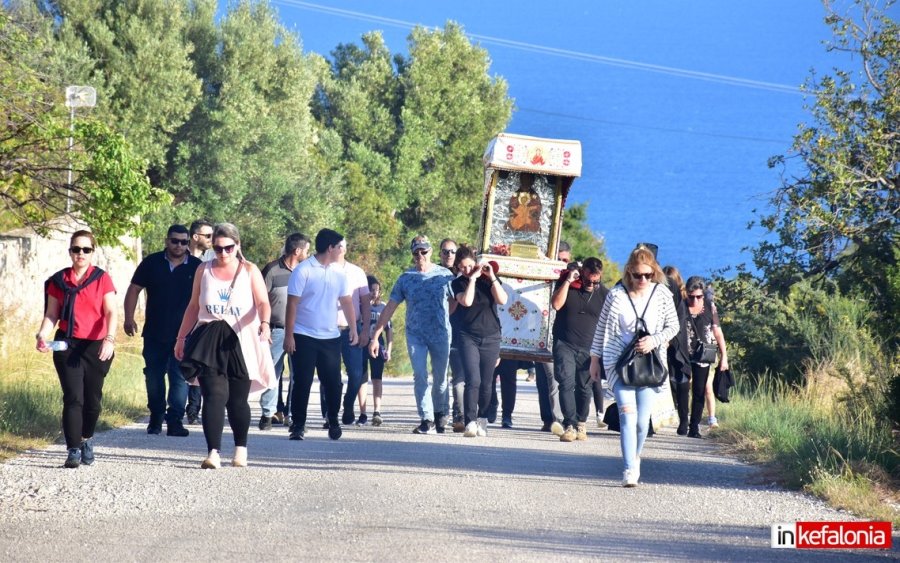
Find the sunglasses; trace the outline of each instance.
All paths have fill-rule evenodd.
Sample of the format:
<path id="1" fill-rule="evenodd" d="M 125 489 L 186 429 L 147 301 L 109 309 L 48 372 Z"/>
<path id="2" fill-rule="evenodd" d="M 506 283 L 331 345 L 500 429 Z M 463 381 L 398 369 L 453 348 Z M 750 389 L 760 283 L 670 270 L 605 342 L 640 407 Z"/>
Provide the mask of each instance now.
<path id="1" fill-rule="evenodd" d="M 601 284 L 600 283 L 600 281 L 591 281 L 586 279 L 582 279 L 582 285 L 586 287 L 590 287 Z"/>
<path id="2" fill-rule="evenodd" d="M 413 251 L 413 255 L 416 256 L 424 256 L 428 254 L 429 250 L 420 249 L 420 250 Z"/>
<path id="3" fill-rule="evenodd" d="M 689 295 L 686 297 L 690 300 L 701 300 L 703 299 L 703 295 Z"/>
<path id="4" fill-rule="evenodd" d="M 198 235 L 204 237 L 204 238 L 209 239 L 212 237 L 213 233 L 207 233 L 209 234 L 201 233 L 195 233 Z"/>
<path id="5" fill-rule="evenodd" d="M 441 254 L 447 256 L 447 255 L 456 254 L 457 250 L 453 249 L 442 249 L 441 252 Z"/>
<path id="6" fill-rule="evenodd" d="M 235 244 L 230 244 L 232 245 L 222 246 L 214 245 L 213 248 L 216 254 L 226 253 L 231 254 L 234 250 L 236 246 Z"/>
<path id="7" fill-rule="evenodd" d="M 169 238 L 169 242 L 174 245 L 178 245 L 187 246 L 189 243 L 189 239 L 188 239 Z"/>
<path id="8" fill-rule="evenodd" d="M 653 275 L 653 273 L 638 273 L 632 272 L 631 275 L 634 280 L 639 280 L 641 279 L 648 280 L 652 279 Z"/>
<path id="9" fill-rule="evenodd" d="M 69 248 L 69 252 L 73 254 L 81 254 L 79 253 L 87 254 L 91 254 L 95 250 L 91 247 L 83 247 L 73 246 Z"/>

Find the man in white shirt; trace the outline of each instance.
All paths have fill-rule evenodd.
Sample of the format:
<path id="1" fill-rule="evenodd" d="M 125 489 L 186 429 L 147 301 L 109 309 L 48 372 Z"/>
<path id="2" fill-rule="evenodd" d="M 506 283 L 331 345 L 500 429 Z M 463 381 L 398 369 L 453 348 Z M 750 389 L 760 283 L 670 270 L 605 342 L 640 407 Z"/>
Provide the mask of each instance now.
<path id="1" fill-rule="evenodd" d="M 346 250 L 346 245 L 338 260 L 331 266 L 345 273 L 351 294 L 352 305 L 357 319 L 357 332 L 359 336 L 359 341 L 357 345 L 351 345 L 349 323 L 340 306 L 338 307 L 337 320 L 341 335 L 341 353 L 348 380 L 347 388 L 344 395 L 343 404 L 344 409 L 341 422 L 345 425 L 352 424 L 356 421 L 354 410 L 355 401 L 362 383 L 363 373 L 362 364 L 364 351 L 368 343 L 371 308 L 367 278 L 365 272 L 359 267 L 345 260 Z M 366 420 L 361 418 L 359 423 L 364 424 Z M 366 330 L 360 329 L 367 326 Z"/>
<path id="2" fill-rule="evenodd" d="M 346 251 L 346 243 L 343 236 L 330 229 L 322 229 L 317 235 L 315 241 L 316 254 L 299 264 L 292 272 L 288 284 L 285 323 L 286 327 L 284 349 L 292 357 L 292 366 L 297 369 L 291 407 L 293 424 L 290 433 L 290 440 L 304 440 L 309 397 L 313 376 L 316 370 L 323 385 L 328 414 L 329 437 L 335 441 L 343 435 L 338 418 L 341 400 L 340 335 L 334 308 L 339 301 L 349 327 L 349 341 L 351 346 L 357 345 L 358 341 L 356 318 L 352 303 L 351 291 L 345 273 L 334 266 Z"/>

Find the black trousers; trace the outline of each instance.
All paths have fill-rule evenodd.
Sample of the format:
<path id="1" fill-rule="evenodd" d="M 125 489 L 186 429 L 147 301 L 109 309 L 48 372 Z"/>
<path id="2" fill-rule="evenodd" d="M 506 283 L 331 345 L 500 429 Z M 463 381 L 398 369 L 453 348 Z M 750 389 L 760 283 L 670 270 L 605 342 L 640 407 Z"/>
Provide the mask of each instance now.
<path id="1" fill-rule="evenodd" d="M 464 422 L 467 424 L 479 418 L 487 418 L 492 396 L 495 365 L 500 353 L 500 334 L 484 337 L 478 337 L 462 332 L 456 338 L 465 376 Z M 503 394 L 505 402 L 506 396 L 505 390 Z"/>
<path id="2" fill-rule="evenodd" d="M 706 386 L 710 370 L 710 366 L 701 366 L 692 362 L 691 367 L 692 371 L 691 390 L 691 400 L 690 427 L 696 429 L 699 425 L 705 404 L 705 400 Z M 684 399 L 679 401 L 679 408 L 682 403 L 687 404 L 686 391 Z M 685 389 L 688 386 L 684 385 Z"/>
<path id="3" fill-rule="evenodd" d="M 229 424 L 233 433 L 235 446 L 246 447 L 251 415 L 248 399 L 250 387 L 250 379 L 230 378 L 223 374 L 205 373 L 198 378 L 203 399 L 202 410 L 202 424 L 208 450 L 221 450 L 221 446 L 225 415 L 227 409 Z"/>
<path id="4" fill-rule="evenodd" d="M 103 362 L 98 357 L 103 340 L 88 340 L 71 338 L 67 350 L 53 353 L 53 361 L 62 388 L 63 396 L 62 425 L 67 447 L 70 449 L 79 447 L 83 438 L 92 438 L 101 412 L 102 390 L 105 378 L 111 366 L 112 358 Z M 64 333 L 58 332 L 55 338 L 60 341 L 65 338 Z"/>
<path id="5" fill-rule="evenodd" d="M 565 426 L 575 426 L 580 422 L 586 422 L 590 411 L 590 407 L 593 396 L 593 387 L 590 375 L 590 356 L 587 349 L 580 349 L 562 340 L 556 339 L 553 346 L 555 377 L 559 385 L 559 398 Z"/>
<path id="6" fill-rule="evenodd" d="M 491 400 L 487 415 L 488 420 L 495 419 L 498 407 L 502 405 L 502 418 L 511 418 L 515 407 L 517 391 L 517 375 L 519 360 L 507 360 L 503 359 L 492 374 L 492 385 Z M 498 401 L 496 386 L 496 379 L 499 374 L 501 389 L 501 397 Z"/>
<path id="7" fill-rule="evenodd" d="M 310 393 L 314 375 L 317 371 L 324 393 L 329 425 L 338 426 L 342 394 L 341 367 L 341 344 L 340 337 L 329 339 L 318 339 L 295 333 L 295 351 L 292 355 L 292 366 L 296 369 L 296 373 L 291 401 L 292 421 L 299 428 L 305 427 Z"/>

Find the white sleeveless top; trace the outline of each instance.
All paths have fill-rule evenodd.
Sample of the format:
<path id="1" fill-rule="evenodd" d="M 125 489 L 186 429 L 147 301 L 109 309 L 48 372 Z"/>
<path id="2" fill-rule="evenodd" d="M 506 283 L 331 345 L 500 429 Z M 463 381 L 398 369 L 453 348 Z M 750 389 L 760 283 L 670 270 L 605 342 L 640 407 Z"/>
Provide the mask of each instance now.
<path id="1" fill-rule="evenodd" d="M 274 376 L 274 367 L 267 342 L 262 342 L 259 335 L 260 321 L 253 297 L 250 274 L 246 266 L 242 267 L 232 288 L 232 280 L 221 280 L 212 275 L 212 263 L 206 263 L 201 266 L 203 270 L 200 285 L 198 323 L 203 324 L 221 320 L 227 322 L 238 336 L 241 348 L 251 383 L 251 393 L 270 387 L 276 380 Z"/>

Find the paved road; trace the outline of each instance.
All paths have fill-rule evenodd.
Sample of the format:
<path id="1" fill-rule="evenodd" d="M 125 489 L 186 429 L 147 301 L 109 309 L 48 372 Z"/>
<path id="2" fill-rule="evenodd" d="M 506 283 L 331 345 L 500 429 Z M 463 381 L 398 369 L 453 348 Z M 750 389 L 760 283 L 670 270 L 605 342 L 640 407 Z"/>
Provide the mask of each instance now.
<path id="1" fill-rule="evenodd" d="M 386 381 L 385 427 L 348 427 L 340 441 L 329 441 L 325 431 L 314 428 L 304 442 L 289 441 L 284 427 L 264 433 L 251 427 L 249 468 L 198 469 L 206 449 L 198 426 L 187 439 L 147 435 L 141 422 L 97 436 L 97 464 L 76 470 L 61 469 L 65 448 L 60 444 L 24 455 L 0 467 L 0 560 L 135 561 L 357 561 L 594 560 L 768 560 L 772 559 L 834 561 L 862 558 L 897 558 L 898 552 L 775 551 L 769 548 L 770 524 L 803 520 L 844 520 L 850 517 L 804 495 L 785 491 L 765 481 L 757 470 L 722 454 L 711 442 L 678 437 L 668 428 L 650 440 L 643 456 L 642 484 L 636 489 L 622 489 L 618 434 L 591 429 L 589 441 L 564 444 L 549 434 L 539 432 L 535 386 L 520 381 L 515 430 L 490 429 L 488 438 L 465 438 L 460 434 L 417 436 L 410 432 L 416 422 L 411 380 Z M 223 460 L 232 449 L 226 444 Z"/>

